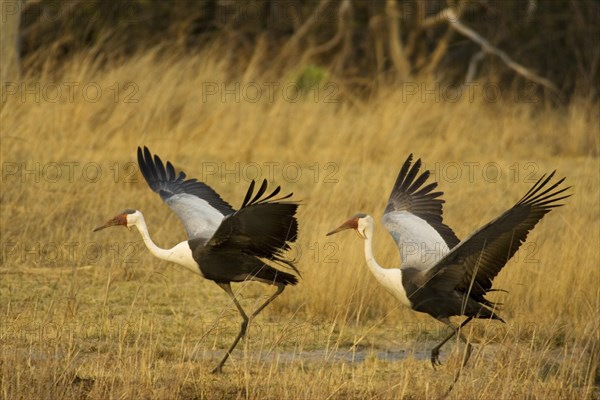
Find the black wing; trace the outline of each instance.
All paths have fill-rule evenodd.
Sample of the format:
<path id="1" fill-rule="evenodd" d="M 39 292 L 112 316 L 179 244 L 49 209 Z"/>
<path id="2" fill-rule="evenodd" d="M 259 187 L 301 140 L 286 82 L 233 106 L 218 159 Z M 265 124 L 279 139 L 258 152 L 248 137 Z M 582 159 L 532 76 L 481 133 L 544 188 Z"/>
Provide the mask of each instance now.
<path id="1" fill-rule="evenodd" d="M 556 203 L 571 195 L 558 196 L 570 188 L 558 188 L 565 178 L 561 179 L 547 188 L 546 187 L 554 175 L 553 171 L 544 181 L 545 175 L 537 182 L 517 204 L 497 218 L 475 232 L 468 238 L 452 249 L 439 263 L 429 270 L 423 273 L 426 281 L 445 280 L 444 284 L 452 286 L 457 290 L 469 294 L 471 298 L 483 304 L 494 305 L 483 296 L 491 289 L 493 280 L 506 263 L 515 253 L 526 239 L 528 234 L 542 218 L 547 213 L 552 209 L 564 205 Z"/>
<path id="2" fill-rule="evenodd" d="M 165 167 L 160 158 L 156 155 L 152 155 L 146 146 L 142 152 L 141 147 L 138 147 L 137 156 L 140 169 L 145 179 L 152 190 L 159 194 L 164 201 L 177 194 L 188 194 L 193 195 L 207 202 L 210 206 L 214 208 L 224 215 L 228 215 L 235 212 L 232 206 L 226 202 L 210 187 L 194 178 L 186 179 L 186 175 L 182 170 L 177 174 L 172 164 L 168 160 Z"/>
<path id="3" fill-rule="evenodd" d="M 412 154 L 410 154 L 401 169 L 394 186 L 384 213 L 383 223 L 390 232 L 401 248 L 401 236 L 393 233 L 410 230 L 410 226 L 406 226 L 406 220 L 395 220 L 393 212 L 398 211 L 406 211 L 426 221 L 442 238 L 450 249 L 457 245 L 460 241 L 452 229 L 443 223 L 443 200 L 439 198 L 444 192 L 432 192 L 437 186 L 436 182 L 423 186 L 431 174 L 427 170 L 418 175 L 422 160 L 418 159 L 411 168 Z"/>
<path id="4" fill-rule="evenodd" d="M 288 266 L 299 274 L 293 260 L 287 259 L 284 253 L 290 249 L 290 244 L 296 241 L 298 233 L 298 225 L 295 215 L 298 205 L 295 201 L 282 201 L 288 198 L 293 194 L 274 200 L 270 200 L 281 191 L 279 186 L 268 196 L 261 198 L 268 185 L 265 179 L 255 196 L 254 194 L 254 181 L 251 183 L 241 209 L 225 218 L 213 236 L 201 251 L 200 260 L 209 269 L 216 261 L 221 262 L 226 260 L 237 265 L 231 264 L 227 267 L 230 271 L 211 271 L 215 274 L 230 274 L 230 276 L 222 276 L 223 279 L 238 280 L 251 279 L 255 277 L 265 280 L 269 280 L 268 276 L 274 276 L 278 274 L 290 283 L 295 283 L 296 279 L 291 275 L 277 270 L 265 264 L 260 259 L 268 260 L 280 265 Z M 233 278 L 232 268 L 236 270 L 237 277 Z"/>

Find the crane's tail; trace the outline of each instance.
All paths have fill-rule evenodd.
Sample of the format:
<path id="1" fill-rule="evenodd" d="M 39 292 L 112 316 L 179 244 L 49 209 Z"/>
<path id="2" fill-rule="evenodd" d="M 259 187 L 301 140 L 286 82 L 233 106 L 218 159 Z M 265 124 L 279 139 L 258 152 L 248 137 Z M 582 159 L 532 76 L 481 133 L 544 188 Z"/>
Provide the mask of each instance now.
<path id="1" fill-rule="evenodd" d="M 247 278 L 251 280 L 255 280 L 270 284 L 296 285 L 298 282 L 298 278 L 294 275 L 290 273 L 284 272 L 276 269 L 268 265 L 264 264 L 259 270 L 253 271 L 252 275 Z"/>
<path id="2" fill-rule="evenodd" d="M 499 320 L 499 321 L 504 323 L 505 322 L 495 311 L 497 310 L 488 308 L 487 307 L 482 305 L 478 312 L 474 315 L 474 317 L 482 319 L 490 319 Z"/>

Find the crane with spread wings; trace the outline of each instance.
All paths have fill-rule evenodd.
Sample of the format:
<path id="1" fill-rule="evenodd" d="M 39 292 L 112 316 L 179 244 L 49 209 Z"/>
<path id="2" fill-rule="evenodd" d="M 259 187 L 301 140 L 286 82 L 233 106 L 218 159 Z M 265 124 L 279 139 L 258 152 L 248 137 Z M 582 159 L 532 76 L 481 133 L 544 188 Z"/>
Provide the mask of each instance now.
<path id="1" fill-rule="evenodd" d="M 138 210 L 128 209 L 121 212 L 105 224 L 93 230 L 96 231 L 113 226 L 136 227 L 149 251 L 158 258 L 178 264 L 216 283 L 230 296 L 242 318 L 240 330 L 230 347 L 213 372 L 219 372 L 239 341 L 246 333 L 248 323 L 255 317 L 290 285 L 297 285 L 299 272 L 292 261 L 284 254 L 297 239 L 298 225 L 295 215 L 299 203 L 288 200 L 292 194 L 276 198 L 280 191 L 280 186 L 264 197 L 268 183 L 264 180 L 255 194 L 255 182 L 251 181 L 240 210 L 234 209 L 206 184 L 195 179 L 187 179 L 184 172 L 177 173 L 170 161 L 165 165 L 157 155 L 152 156 L 148 148 L 138 148 L 137 156 L 140 169 L 147 183 L 177 215 L 183 223 L 189 238 L 170 249 L 161 249 L 151 239 L 142 213 Z M 231 289 L 231 282 L 242 282 L 249 280 L 256 281 L 276 286 L 277 290 L 248 317 Z M 297 275 L 277 269 L 273 265 L 291 268 Z"/>
<path id="2" fill-rule="evenodd" d="M 468 361 L 473 348 L 459 330 L 474 318 L 485 318 L 503 321 L 497 313 L 497 304 L 484 297 L 492 290 L 492 281 L 526 239 L 528 234 L 547 212 L 562 205 L 557 202 L 571 196 L 562 194 L 571 187 L 560 188 L 563 178 L 551 184 L 555 171 L 548 176 L 542 176 L 524 196 L 511 208 L 495 219 L 474 232 L 461 242 L 452 229 L 443 223 L 441 192 L 433 190 L 437 187 L 436 181 L 425 185 L 429 177 L 429 171 L 420 172 L 421 159 L 412 164 L 412 153 L 402 166 L 384 212 L 382 220 L 384 226 L 390 233 L 400 250 L 402 262 L 400 268 L 382 268 L 375 260 L 372 249 L 374 222 L 371 216 L 361 213 L 355 215 L 340 226 L 326 235 L 331 235 L 344 230 L 353 229 L 364 239 L 364 249 L 367 265 L 377 280 L 404 305 L 416 311 L 426 313 L 450 327 L 452 331 L 445 339 L 431 350 L 431 362 L 434 368 L 439 364 L 439 349 L 456 334 L 468 345 L 463 365 Z M 458 327 L 451 323 L 449 317 L 462 316 L 467 317 Z"/>

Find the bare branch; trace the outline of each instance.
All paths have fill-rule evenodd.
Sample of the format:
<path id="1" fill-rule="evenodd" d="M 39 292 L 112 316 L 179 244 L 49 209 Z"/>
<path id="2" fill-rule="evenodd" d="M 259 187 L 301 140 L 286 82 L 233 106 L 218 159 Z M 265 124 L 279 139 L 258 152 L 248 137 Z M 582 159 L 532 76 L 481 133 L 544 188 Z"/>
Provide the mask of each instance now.
<path id="1" fill-rule="evenodd" d="M 473 81 L 477 72 L 477 71 L 479 64 L 483 59 L 485 55 L 484 51 L 479 51 L 472 56 L 469 65 L 467 73 L 465 78 L 465 82 L 468 83 Z"/>
<path id="2" fill-rule="evenodd" d="M 0 16 L 2 23 L 0 26 L 0 56 L 2 60 L 0 64 L 0 76 L 1 82 L 12 81 L 18 80 L 21 76 L 20 45 L 20 36 L 19 31 L 20 21 L 24 4 L 24 0 L 3 2 L 0 8 Z"/>
<path id="3" fill-rule="evenodd" d="M 510 68 L 519 74 L 528 79 L 544 86 L 556 93 L 560 93 L 560 90 L 550 81 L 532 72 L 523 66 L 515 62 L 504 52 L 491 45 L 488 40 L 484 38 L 470 28 L 462 24 L 459 20 L 455 12 L 451 7 L 442 12 L 449 24 L 458 32 L 479 44 L 484 52 L 493 54 L 497 56 Z"/>
<path id="4" fill-rule="evenodd" d="M 310 30 L 319 20 L 320 16 L 331 0 L 320 0 L 319 4 L 315 8 L 312 14 L 292 36 L 284 46 L 283 50 L 281 51 L 280 56 L 285 58 L 289 54 L 295 51 L 297 47 L 301 40 L 307 35 Z"/>
<path id="5" fill-rule="evenodd" d="M 350 0 L 343 0 L 339 7 L 338 16 L 338 28 L 334 37 L 325 43 L 314 48 L 309 52 L 309 56 L 314 56 L 331 50 L 335 47 L 340 43 L 341 43 L 346 31 L 348 23 L 346 22 L 347 18 L 351 11 L 351 5 Z"/>
<path id="6" fill-rule="evenodd" d="M 425 19 L 421 25 L 423 29 L 429 28 L 438 25 L 443 22 L 448 22 L 453 29 L 472 40 L 481 46 L 483 52 L 496 55 L 510 68 L 522 76 L 547 88 L 556 93 L 560 93 L 560 91 L 553 82 L 536 74 L 514 61 L 503 51 L 491 45 L 489 41 L 473 30 L 461 23 L 454 8 L 450 7 L 442 10 L 438 13 Z M 471 65 L 468 75 L 471 75 Z M 480 62 L 477 58 L 476 62 Z"/>
<path id="7" fill-rule="evenodd" d="M 387 0 L 386 7 L 386 12 L 389 35 L 389 39 L 390 55 L 395 68 L 399 74 L 402 81 L 409 76 L 410 70 L 409 64 L 404 50 L 400 35 L 400 21 L 399 14 L 397 9 L 396 0 Z"/>

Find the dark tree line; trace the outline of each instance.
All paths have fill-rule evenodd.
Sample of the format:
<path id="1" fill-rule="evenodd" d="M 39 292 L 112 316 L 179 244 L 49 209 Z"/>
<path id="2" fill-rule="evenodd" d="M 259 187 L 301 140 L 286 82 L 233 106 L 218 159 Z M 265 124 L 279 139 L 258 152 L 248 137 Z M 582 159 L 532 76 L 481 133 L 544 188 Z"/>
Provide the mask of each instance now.
<path id="1" fill-rule="evenodd" d="M 125 59 L 132 54 L 159 45 L 169 50 L 192 53 L 217 43 L 225 56 L 236 60 L 236 64 L 248 60 L 260 49 L 262 63 L 269 67 L 285 68 L 302 62 L 323 67 L 331 74 L 360 88 L 373 89 L 378 85 L 421 78 L 430 78 L 456 84 L 477 80 L 490 80 L 507 86 L 537 83 L 540 89 L 569 97 L 574 94 L 594 98 L 598 96 L 600 53 L 600 2 L 593 0 L 510 0 L 428 0 L 418 1 L 388 0 L 144 0 L 26 0 L 20 8 L 19 53 L 24 73 L 55 61 L 57 66 L 77 53 L 91 50 L 102 62 Z"/>

